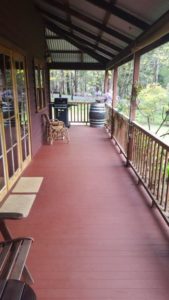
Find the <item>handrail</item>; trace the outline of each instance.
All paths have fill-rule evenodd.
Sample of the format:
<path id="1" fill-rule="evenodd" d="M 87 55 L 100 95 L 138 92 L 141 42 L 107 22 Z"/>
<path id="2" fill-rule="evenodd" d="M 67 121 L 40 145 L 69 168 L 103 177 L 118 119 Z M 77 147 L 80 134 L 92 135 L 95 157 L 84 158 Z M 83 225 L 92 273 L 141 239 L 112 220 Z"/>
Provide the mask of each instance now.
<path id="1" fill-rule="evenodd" d="M 94 102 L 76 101 L 71 101 L 73 102 L 68 102 L 67 108 L 68 120 L 70 124 L 89 124 L 89 115 L 90 105 Z M 51 118 L 51 119 L 55 119 L 55 117 L 57 114 L 57 108 L 55 108 L 55 106 L 53 102 L 52 101 L 49 105 L 49 114 Z"/>
<path id="2" fill-rule="evenodd" d="M 166 221 L 169 226 L 169 146 L 162 141 L 162 140 L 152 133 L 144 128 L 136 122 L 132 122 L 125 116 L 120 113 L 116 110 L 111 108 L 111 127 L 112 132 L 111 133 L 112 137 L 126 158 L 127 165 L 133 169 L 139 180 L 143 185 L 151 198 L 153 202 L 159 210 L 161 214 Z"/>

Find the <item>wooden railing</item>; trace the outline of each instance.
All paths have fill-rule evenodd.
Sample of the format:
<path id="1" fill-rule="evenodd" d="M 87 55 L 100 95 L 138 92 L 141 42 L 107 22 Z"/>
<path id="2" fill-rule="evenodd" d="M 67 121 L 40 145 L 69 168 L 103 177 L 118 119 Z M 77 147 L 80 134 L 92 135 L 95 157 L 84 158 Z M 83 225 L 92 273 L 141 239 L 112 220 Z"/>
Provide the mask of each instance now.
<path id="1" fill-rule="evenodd" d="M 128 118 L 124 116 L 115 110 L 110 107 L 111 112 L 109 115 L 111 119 L 105 123 L 109 124 L 108 131 L 111 127 L 111 134 L 116 143 L 126 158 L 127 165 L 133 169 L 139 180 L 144 186 L 147 191 L 153 202 L 157 207 L 162 215 L 169 225 L 169 147 L 153 134 L 146 130 L 135 122 L 130 122 Z"/>
<path id="2" fill-rule="evenodd" d="M 76 123 L 89 124 L 89 112 L 91 103 L 89 102 L 73 102 L 71 106 L 71 103 L 68 109 L 68 118 L 70 123 Z"/>
<path id="3" fill-rule="evenodd" d="M 89 116 L 90 106 L 92 102 L 70 102 L 72 103 L 68 103 L 67 113 L 68 115 L 68 120 L 70 124 L 89 124 Z M 50 103 L 49 106 L 49 115 L 51 119 L 53 119 L 57 118 L 57 110 L 55 107 L 54 103 Z"/>
<path id="4" fill-rule="evenodd" d="M 129 117 L 128 119 L 125 115 L 121 114 L 114 109 L 112 111 L 112 107 L 106 105 L 106 126 L 109 132 L 112 136 L 125 156 L 127 157 L 128 146 L 128 142 L 129 136 L 128 138 L 129 128 Z"/>

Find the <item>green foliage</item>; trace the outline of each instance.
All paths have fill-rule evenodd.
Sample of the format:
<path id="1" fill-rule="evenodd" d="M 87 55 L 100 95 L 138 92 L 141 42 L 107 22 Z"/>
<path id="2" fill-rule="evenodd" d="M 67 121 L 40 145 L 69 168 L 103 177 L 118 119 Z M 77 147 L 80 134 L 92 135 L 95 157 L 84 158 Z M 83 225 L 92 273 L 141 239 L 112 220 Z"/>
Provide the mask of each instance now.
<path id="1" fill-rule="evenodd" d="M 103 71 L 86 71 L 64 70 L 51 70 L 50 73 L 50 88 L 52 92 L 55 91 L 59 92 L 62 94 L 73 95 L 76 93 L 82 94 L 86 93 L 94 95 L 96 91 L 101 91 L 99 92 L 103 93 L 104 85 L 104 76 L 105 72 Z"/>
<path id="2" fill-rule="evenodd" d="M 155 83 L 147 84 L 146 88 L 142 89 L 138 95 L 138 104 L 137 102 L 138 107 L 138 111 L 142 117 L 143 121 L 146 119 L 150 123 L 156 123 L 161 122 L 162 119 L 164 114 L 168 109 L 169 105 L 169 102 L 167 90 L 160 85 Z M 138 120 L 138 116 L 140 117 L 138 114 L 137 118 Z"/>

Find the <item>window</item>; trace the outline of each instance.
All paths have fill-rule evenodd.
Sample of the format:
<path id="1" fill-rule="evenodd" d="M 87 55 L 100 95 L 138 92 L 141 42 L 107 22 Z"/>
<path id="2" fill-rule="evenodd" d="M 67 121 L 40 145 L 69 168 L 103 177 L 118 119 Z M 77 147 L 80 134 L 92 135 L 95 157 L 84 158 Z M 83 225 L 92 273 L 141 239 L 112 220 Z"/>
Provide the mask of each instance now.
<path id="1" fill-rule="evenodd" d="M 45 68 L 44 63 L 37 59 L 35 59 L 34 63 L 35 81 L 35 87 L 36 105 L 36 110 L 37 112 L 41 110 L 46 107 L 45 90 Z"/>

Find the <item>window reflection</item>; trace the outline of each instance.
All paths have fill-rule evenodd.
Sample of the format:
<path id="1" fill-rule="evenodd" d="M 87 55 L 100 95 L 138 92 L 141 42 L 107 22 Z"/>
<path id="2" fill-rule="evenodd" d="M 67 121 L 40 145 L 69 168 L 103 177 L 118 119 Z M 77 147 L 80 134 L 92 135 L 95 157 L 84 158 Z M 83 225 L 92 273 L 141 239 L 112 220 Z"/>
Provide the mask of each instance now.
<path id="1" fill-rule="evenodd" d="M 15 63 L 16 73 L 17 93 L 18 98 L 19 118 L 20 124 L 20 128 L 22 143 L 22 155 L 23 161 L 26 159 L 29 154 L 29 151 L 27 151 L 27 148 L 25 143 L 26 139 L 30 139 L 28 137 L 29 132 L 28 129 L 28 121 L 27 102 L 27 98 L 25 86 L 25 74 L 24 65 L 22 61 L 16 61 Z"/>
<path id="2" fill-rule="evenodd" d="M 5 186 L 5 182 L 4 167 L 4 159 L 2 149 L 2 144 L 1 131 L 1 127 L 0 129 L 0 190 Z"/>

